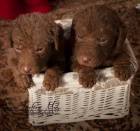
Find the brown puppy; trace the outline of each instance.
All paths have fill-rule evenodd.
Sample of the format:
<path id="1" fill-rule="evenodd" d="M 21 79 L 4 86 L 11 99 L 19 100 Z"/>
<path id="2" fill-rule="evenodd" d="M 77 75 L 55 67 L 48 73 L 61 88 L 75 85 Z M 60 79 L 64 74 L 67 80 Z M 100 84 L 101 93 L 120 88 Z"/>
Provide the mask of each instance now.
<path id="1" fill-rule="evenodd" d="M 15 80 L 17 84 L 18 85 L 22 87 L 30 87 L 32 83 L 32 75 L 45 71 L 45 74 L 43 84 L 45 86 L 46 90 L 53 90 L 57 87 L 58 87 L 59 76 L 61 75 L 64 70 L 65 57 L 63 53 L 63 41 L 62 43 L 63 35 L 63 30 L 60 26 L 55 23 L 48 17 L 44 14 L 38 13 L 32 13 L 30 14 L 25 14 L 18 17 L 17 19 L 13 20 L 13 23 L 11 33 L 11 47 L 9 50 L 9 55 L 8 62 L 11 67 Z"/>
<path id="2" fill-rule="evenodd" d="M 76 14 L 73 20 L 72 27 L 73 52 L 72 61 L 72 71 L 75 71 L 79 73 L 79 82 L 86 88 L 91 88 L 96 82 L 96 75 L 94 69 L 97 68 L 113 66 L 115 74 L 115 76 L 119 78 L 122 81 L 128 80 L 129 77 L 130 79 L 130 68 L 129 57 L 125 52 L 125 44 L 124 44 L 126 37 L 126 30 L 123 23 L 121 21 L 116 12 L 111 9 L 104 6 L 93 6 L 85 9 Z"/>

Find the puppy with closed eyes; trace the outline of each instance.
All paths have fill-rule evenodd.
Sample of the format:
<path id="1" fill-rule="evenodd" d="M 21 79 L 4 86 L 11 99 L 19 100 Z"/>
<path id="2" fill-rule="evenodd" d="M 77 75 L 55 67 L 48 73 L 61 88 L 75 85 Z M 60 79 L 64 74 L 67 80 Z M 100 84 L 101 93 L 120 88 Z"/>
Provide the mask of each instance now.
<path id="1" fill-rule="evenodd" d="M 129 56 L 126 53 L 125 41 L 127 34 L 126 29 L 123 23 L 120 19 L 115 11 L 107 7 L 103 6 L 99 6 L 95 6 L 89 7 L 85 9 L 78 12 L 75 16 L 72 23 L 71 34 L 72 45 L 73 45 L 72 49 L 71 70 L 79 73 L 79 83 L 85 88 L 91 88 L 96 82 L 96 78 L 95 69 L 100 68 L 113 66 L 114 70 L 115 77 L 119 78 L 121 81 L 125 81 L 129 79 L 131 75 L 130 68 Z"/>

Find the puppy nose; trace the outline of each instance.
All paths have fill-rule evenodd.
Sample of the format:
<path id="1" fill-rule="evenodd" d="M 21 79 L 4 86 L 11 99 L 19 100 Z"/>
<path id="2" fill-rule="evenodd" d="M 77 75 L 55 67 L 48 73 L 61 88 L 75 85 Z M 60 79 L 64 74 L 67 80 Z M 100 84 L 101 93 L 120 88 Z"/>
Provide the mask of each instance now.
<path id="1" fill-rule="evenodd" d="M 82 60 L 85 62 L 87 62 L 91 61 L 91 58 L 87 56 L 82 56 Z"/>
<path id="2" fill-rule="evenodd" d="M 26 73 L 30 73 L 31 72 L 31 68 L 29 67 L 24 67 L 24 72 Z"/>

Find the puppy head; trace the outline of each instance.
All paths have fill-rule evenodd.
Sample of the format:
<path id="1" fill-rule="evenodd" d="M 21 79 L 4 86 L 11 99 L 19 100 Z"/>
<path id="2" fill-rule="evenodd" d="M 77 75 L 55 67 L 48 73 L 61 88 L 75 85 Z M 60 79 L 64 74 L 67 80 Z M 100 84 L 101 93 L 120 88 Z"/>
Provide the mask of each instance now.
<path id="1" fill-rule="evenodd" d="M 75 45 L 74 54 L 78 62 L 82 65 L 91 67 L 95 67 L 99 66 L 105 62 L 109 57 L 112 57 L 118 53 L 121 49 L 124 41 L 126 37 L 126 30 L 115 11 L 112 10 L 104 6 L 94 6 L 92 7 L 88 7 L 88 8 L 77 13 L 73 20 L 72 27 L 72 37 L 73 37 L 75 41 Z"/>
<path id="2" fill-rule="evenodd" d="M 61 27 L 50 20 L 49 19 L 46 15 L 39 13 L 33 13 L 31 14 L 27 14 L 19 16 L 20 17 L 13 21 L 13 26 L 11 38 L 11 47 L 15 52 L 17 57 L 18 63 L 18 68 L 21 73 L 34 74 L 38 73 L 43 70 L 45 69 L 46 65 L 50 58 L 52 54 L 53 53 L 57 50 L 59 50 L 59 44 L 63 35 L 63 31 Z"/>

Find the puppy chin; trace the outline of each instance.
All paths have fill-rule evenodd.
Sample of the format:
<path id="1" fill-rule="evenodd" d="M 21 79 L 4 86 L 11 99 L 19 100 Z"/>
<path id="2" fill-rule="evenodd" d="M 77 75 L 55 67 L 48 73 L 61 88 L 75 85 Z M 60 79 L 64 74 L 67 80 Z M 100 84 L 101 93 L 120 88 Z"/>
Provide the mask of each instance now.
<path id="1" fill-rule="evenodd" d="M 38 69 L 33 69 L 29 74 L 33 75 L 38 74 L 42 71 L 39 67 Z"/>

